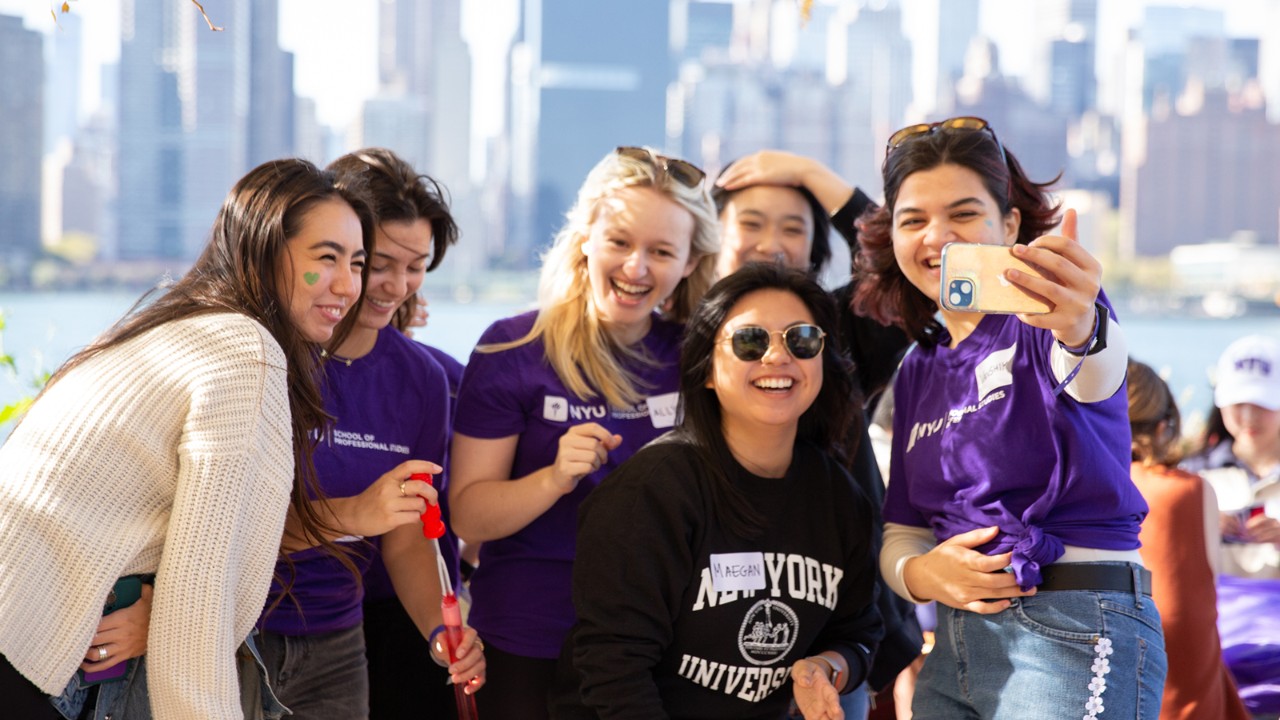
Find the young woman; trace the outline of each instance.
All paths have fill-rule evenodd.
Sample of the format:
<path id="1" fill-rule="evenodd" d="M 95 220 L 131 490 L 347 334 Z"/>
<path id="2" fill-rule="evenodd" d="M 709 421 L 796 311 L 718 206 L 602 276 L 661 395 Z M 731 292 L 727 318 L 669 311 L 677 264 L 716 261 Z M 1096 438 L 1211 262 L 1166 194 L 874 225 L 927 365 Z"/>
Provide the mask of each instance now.
<path id="1" fill-rule="evenodd" d="M 358 308 L 367 254 L 373 246 L 373 215 L 361 195 L 303 160 L 279 160 L 255 168 L 232 188 L 214 224 L 209 244 L 191 270 L 160 297 L 136 309 L 59 369 L 0 451 L 0 565 L 4 579 L 0 586 L 0 688 L 7 714 L 25 718 L 59 717 L 46 695 L 64 693 L 58 707 L 68 719 L 77 717 L 89 694 L 75 670 L 104 671 L 146 648 L 145 669 L 136 661 L 123 680 L 102 684 L 94 717 L 146 713 L 165 718 L 242 718 L 241 685 L 237 678 L 237 649 L 250 634 L 268 590 L 291 497 L 299 530 L 318 536 L 326 532 L 320 509 L 302 499 L 317 492 L 310 456 L 311 438 L 325 420 L 316 378 L 319 344 L 330 341 L 347 311 Z M 95 637 L 114 586 L 123 578 L 155 582 L 148 643 L 116 643 L 106 629 Z"/>
<path id="2" fill-rule="evenodd" d="M 1213 442 L 1206 440 L 1198 453 L 1183 464 L 1184 469 L 1200 473 L 1215 489 L 1221 508 L 1221 536 L 1230 542 L 1225 546 L 1223 572 L 1241 577 L 1262 578 L 1280 578 L 1280 515 L 1275 506 L 1280 505 L 1280 340 L 1270 336 L 1254 335 L 1239 339 L 1226 348 L 1218 361 L 1214 398 L 1222 426 Z"/>
<path id="3" fill-rule="evenodd" d="M 458 234 L 439 186 L 388 150 L 374 148 L 342 156 L 328 167 L 340 180 L 363 180 L 377 217 L 377 238 L 364 301 L 351 332 L 339 342 L 326 344 L 324 409 L 335 420 L 322 431 L 315 453 L 317 476 L 325 496 L 332 539 L 350 547 L 361 571 L 378 565 L 371 589 L 404 607 L 412 621 L 407 630 L 427 639 L 442 622 L 435 552 L 422 534 L 421 513 L 437 496 L 427 483 L 409 479 L 412 473 L 440 474 L 447 447 L 449 400 L 445 372 L 427 352 L 392 325 L 393 318 L 417 291 L 428 269 L 437 266 Z M 277 697 L 298 718 L 366 718 L 370 715 L 372 672 L 367 669 L 360 576 L 300 538 L 286 538 L 291 555 L 279 564 L 258 642 Z M 449 678 L 473 691 L 483 683 L 484 656 L 469 629 Z M 429 685 L 444 687 L 444 677 Z"/>
<path id="4" fill-rule="evenodd" d="M 487 643 L 489 691 L 477 697 L 482 716 L 527 718 L 545 716 L 548 693 L 561 647 L 574 618 L 570 594 L 576 512 L 581 500 L 619 463 L 674 424 L 678 379 L 677 363 L 682 325 L 710 282 L 717 245 L 716 220 L 700 169 L 644 148 L 620 148 L 600 161 L 588 176 L 543 266 L 537 311 L 499 321 L 486 330 L 467 365 L 459 394 L 453 446 L 450 498 L 455 530 L 465 542 L 482 542 L 480 565 L 470 581 L 473 604 L 470 620 Z"/>
<path id="5" fill-rule="evenodd" d="M 749 261 L 779 261 L 786 267 L 808 270 L 814 277 L 820 277 L 830 256 L 830 229 L 838 230 L 855 256 L 858 248 L 857 218 L 873 204 L 869 197 L 816 160 L 780 151 L 764 150 L 734 161 L 721 173 L 712 192 L 721 221 L 722 243 L 717 269 L 721 278 L 736 271 Z M 909 342 L 901 329 L 853 312 L 849 302 L 857 285 L 856 275 L 834 293 L 838 311 L 837 336 L 853 360 L 854 402 L 870 404 L 886 387 Z M 923 638 L 911 604 L 882 586 L 876 599 L 886 630 L 867 681 L 871 690 L 883 690 L 920 655 Z M 880 538 L 883 524 L 878 512 L 884 496 L 884 483 L 862 415 L 852 421 L 844 447 L 847 466 L 859 488 L 873 502 L 875 537 Z M 849 718 L 865 718 L 870 704 L 868 690 L 859 688 L 841 700 Z"/>
<path id="6" fill-rule="evenodd" d="M 750 264 L 713 286 L 690 322 L 681 359 L 683 420 L 676 430 L 637 453 L 610 476 L 581 507 L 573 589 L 579 620 L 572 637 L 573 664 L 581 678 L 581 700 L 600 718 L 783 718 L 792 696 L 806 719 L 842 717 L 837 693 L 858 687 L 865 680 L 882 627 L 872 599 L 875 579 L 870 506 L 835 458 L 851 413 L 846 362 L 830 339 L 836 312 L 825 292 L 804 273 L 770 264 Z"/>
<path id="7" fill-rule="evenodd" d="M 1248 720 L 1249 716 L 1223 660 L 1222 648 L 1217 626 L 1217 596 L 1215 585 L 1221 550 L 1217 504 L 1213 490 L 1200 476 L 1174 468 L 1180 457 L 1181 427 L 1177 403 L 1165 382 L 1149 366 L 1131 359 L 1128 364 L 1127 383 L 1129 415 L 1132 434 L 1132 478 L 1151 508 L 1141 530 L 1141 556 L 1153 575 L 1153 596 L 1160 606 L 1169 663 L 1160 716 L 1161 720 Z"/>
<path id="8" fill-rule="evenodd" d="M 1138 534 L 1147 506 L 1129 478 L 1128 420 L 1124 389 L 1126 354 L 1123 338 L 1100 284 L 1101 266 L 1076 240 L 1075 214 L 1067 211 L 1061 236 L 1045 236 L 1057 219 L 1043 186 L 1030 181 L 987 123 L 976 117 L 905 127 L 891 137 L 884 165 L 885 206 L 863 221 L 858 268 L 866 273 L 855 297 L 862 308 L 882 320 L 895 322 L 919 343 L 904 361 L 894 385 L 895 412 L 881 569 L 888 583 L 904 598 L 940 603 L 936 646 L 926 659 L 912 706 L 915 718 L 1093 717 L 1106 709 L 1109 717 L 1155 717 L 1166 664 L 1158 612 L 1150 596 L 1150 574 L 1140 565 Z M 937 322 L 941 253 L 948 242 L 1009 245 L 1011 254 L 1042 269 L 1045 275 L 1009 270 L 1003 279 L 1048 303 L 1046 314 L 1001 315 L 943 310 Z"/>

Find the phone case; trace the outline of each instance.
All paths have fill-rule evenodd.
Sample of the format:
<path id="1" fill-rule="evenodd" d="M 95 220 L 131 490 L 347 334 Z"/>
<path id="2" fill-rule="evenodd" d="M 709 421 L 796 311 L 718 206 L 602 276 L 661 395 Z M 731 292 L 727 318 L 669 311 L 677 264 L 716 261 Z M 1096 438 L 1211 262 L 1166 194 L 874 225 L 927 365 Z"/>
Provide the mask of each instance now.
<path id="1" fill-rule="evenodd" d="M 1014 256 L 1009 246 L 958 242 L 953 242 L 943 247 L 941 259 L 941 278 L 938 302 L 943 309 L 954 311 L 1011 314 L 1015 313 L 1044 314 L 1052 309 L 1048 303 L 1028 293 L 1004 278 L 1004 271 L 1011 268 L 1043 277 L 1042 273 L 1034 266 Z"/>
<path id="2" fill-rule="evenodd" d="M 118 579 L 109 594 L 104 605 L 103 616 L 108 615 L 115 611 L 132 605 L 140 599 L 142 587 L 142 579 L 135 576 L 130 576 Z M 80 671 L 82 678 L 82 684 L 86 686 L 123 679 L 135 661 L 131 659 L 120 663 L 102 671 L 90 672 Z"/>

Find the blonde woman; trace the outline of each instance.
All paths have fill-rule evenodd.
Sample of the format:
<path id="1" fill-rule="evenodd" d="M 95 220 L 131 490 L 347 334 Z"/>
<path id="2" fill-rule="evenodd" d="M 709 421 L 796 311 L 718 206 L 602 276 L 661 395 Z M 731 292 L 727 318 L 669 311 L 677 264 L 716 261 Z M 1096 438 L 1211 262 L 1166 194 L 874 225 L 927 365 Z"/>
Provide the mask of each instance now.
<path id="1" fill-rule="evenodd" d="M 483 542 L 480 565 L 472 579 L 473 610 L 470 619 L 487 646 L 489 692 L 478 695 L 481 713 L 490 717 L 545 717 L 547 697 L 561 646 L 574 620 L 570 594 L 577 510 L 582 500 L 613 468 L 675 423 L 681 326 L 711 281 L 717 248 L 717 219 L 699 168 L 644 148 L 623 148 L 606 155 L 591 171 L 542 265 L 538 310 L 496 322 L 484 333 L 468 364 L 459 392 L 452 455 L 450 500 L 455 530 L 468 543 Z"/>

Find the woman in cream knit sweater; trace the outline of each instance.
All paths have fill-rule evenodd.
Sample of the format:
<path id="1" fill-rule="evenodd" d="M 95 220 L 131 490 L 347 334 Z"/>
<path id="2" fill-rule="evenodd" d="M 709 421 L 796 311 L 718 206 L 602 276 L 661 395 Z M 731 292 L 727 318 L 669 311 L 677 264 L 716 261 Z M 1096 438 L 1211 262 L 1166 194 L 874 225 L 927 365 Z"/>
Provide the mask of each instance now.
<path id="1" fill-rule="evenodd" d="M 118 578 L 138 575 L 155 584 L 144 668 L 135 662 L 122 680 L 102 684 L 94 717 L 146 717 L 148 711 L 157 718 L 240 718 L 243 714 L 236 655 L 263 607 L 288 511 L 296 514 L 302 529 L 323 538 L 323 524 L 306 497 L 315 495 L 308 439 L 325 418 L 316 379 L 317 343 L 329 342 L 349 310 L 358 306 L 373 240 L 373 216 L 362 194 L 303 160 L 278 160 L 252 170 L 233 188 L 216 219 L 209 244 L 190 272 L 160 297 L 134 311 L 59 369 L 0 451 L 0 694 L 11 718 L 77 717 L 89 696 L 76 669 L 103 670 L 142 652 L 106 629 L 102 611 Z"/>

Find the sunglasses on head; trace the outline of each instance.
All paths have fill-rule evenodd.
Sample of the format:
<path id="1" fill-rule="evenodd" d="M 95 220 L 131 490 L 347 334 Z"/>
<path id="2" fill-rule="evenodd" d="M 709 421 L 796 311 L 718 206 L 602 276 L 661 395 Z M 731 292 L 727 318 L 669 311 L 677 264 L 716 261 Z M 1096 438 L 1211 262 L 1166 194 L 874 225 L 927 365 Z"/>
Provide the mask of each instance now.
<path id="1" fill-rule="evenodd" d="M 887 142 L 886 155 L 913 139 L 936 132 L 949 132 L 953 131 L 968 132 L 980 132 L 984 131 L 989 134 L 999 150 L 1002 158 L 1005 158 L 1005 151 L 999 139 L 990 125 L 985 119 L 971 116 L 962 116 L 947 119 L 939 122 L 917 124 L 905 127 L 892 134 Z"/>
<path id="2" fill-rule="evenodd" d="M 746 326 L 738 328 L 723 342 L 731 342 L 732 351 L 737 358 L 743 361 L 752 362 L 762 359 L 768 352 L 774 335 L 781 335 L 784 346 L 792 357 L 799 360 L 807 360 L 817 357 L 824 348 L 826 333 L 818 326 L 806 323 L 792 326 L 780 331 L 771 331 L 758 326 Z"/>
<path id="3" fill-rule="evenodd" d="M 639 161 L 651 163 L 688 188 L 696 189 L 705 177 L 705 172 L 696 166 L 684 160 L 657 154 L 643 147 L 625 146 L 618 146 L 615 151 L 618 155 Z"/>

